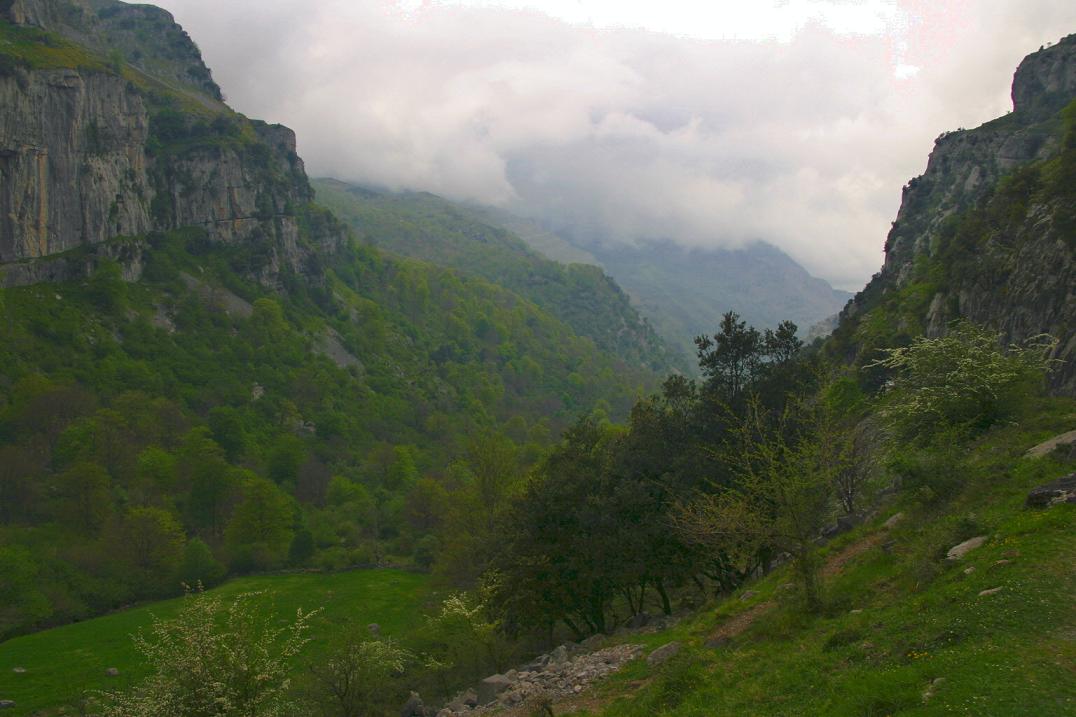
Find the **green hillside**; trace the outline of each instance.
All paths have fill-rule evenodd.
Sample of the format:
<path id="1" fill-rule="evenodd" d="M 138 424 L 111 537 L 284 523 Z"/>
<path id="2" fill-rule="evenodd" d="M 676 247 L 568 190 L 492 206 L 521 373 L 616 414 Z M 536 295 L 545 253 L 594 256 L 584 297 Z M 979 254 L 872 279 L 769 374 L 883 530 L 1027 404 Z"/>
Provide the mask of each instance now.
<path id="1" fill-rule="evenodd" d="M 797 579 L 785 568 L 690 617 L 674 629 L 641 638 L 651 649 L 678 640 L 685 648 L 673 661 L 653 669 L 640 660 L 582 703 L 582 714 L 632 717 L 646 715 L 846 715 L 850 717 L 897 715 L 1064 715 L 1076 713 L 1076 642 L 1073 638 L 1076 544 L 1076 505 L 1066 504 L 1039 511 L 1023 507 L 1029 490 L 1076 468 L 1072 457 L 1025 458 L 1023 453 L 1037 442 L 1076 425 L 1076 404 L 1069 400 L 1038 405 L 1038 415 L 1026 425 L 1003 428 L 960 452 L 960 493 L 941 505 L 932 505 L 907 494 L 884 504 L 869 523 L 832 542 L 823 553 L 827 608 L 820 615 L 805 617 L 787 588 Z M 988 541 L 959 561 L 946 560 L 946 552 L 962 541 L 983 534 Z M 891 530 L 883 524 L 898 513 L 903 516 Z"/>
<path id="2" fill-rule="evenodd" d="M 361 237 L 393 253 L 424 260 L 490 281 L 521 295 L 570 326 L 578 335 L 590 337 L 601 350 L 614 354 L 626 362 L 658 371 L 688 370 L 684 355 L 668 347 L 631 305 L 626 294 L 601 269 L 590 264 L 561 264 L 534 253 L 522 239 L 492 221 L 486 214 L 426 193 L 393 193 L 377 191 L 329 179 L 319 179 L 312 182 L 318 198 Z"/>

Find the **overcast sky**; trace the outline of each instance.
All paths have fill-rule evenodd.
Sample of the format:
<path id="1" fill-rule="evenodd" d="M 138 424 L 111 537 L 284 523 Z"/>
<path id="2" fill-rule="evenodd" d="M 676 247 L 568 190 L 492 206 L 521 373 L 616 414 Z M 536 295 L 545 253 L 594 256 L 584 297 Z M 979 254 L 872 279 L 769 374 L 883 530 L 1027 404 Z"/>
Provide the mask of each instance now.
<path id="1" fill-rule="evenodd" d="M 434 192 L 452 198 L 498 204 L 609 241 L 668 238 L 686 245 L 734 247 L 759 238 L 780 246 L 814 273 L 844 288 L 858 289 L 881 264 L 884 237 L 899 205 L 901 186 L 923 170 L 935 136 L 946 130 L 977 125 L 1010 110 L 1009 83 L 1021 57 L 1076 30 L 1076 3 L 1056 0 L 869 0 L 858 2 L 817 0 L 653 1 L 635 4 L 621 0 L 399 0 L 160 0 L 196 39 L 231 105 L 243 113 L 293 127 L 311 175 Z"/>

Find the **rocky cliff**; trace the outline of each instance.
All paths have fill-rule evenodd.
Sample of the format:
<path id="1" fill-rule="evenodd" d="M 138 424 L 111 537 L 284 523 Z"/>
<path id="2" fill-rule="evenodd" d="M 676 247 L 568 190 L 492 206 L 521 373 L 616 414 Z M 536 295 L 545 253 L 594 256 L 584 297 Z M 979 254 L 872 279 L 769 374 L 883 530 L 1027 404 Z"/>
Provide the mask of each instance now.
<path id="1" fill-rule="evenodd" d="M 333 221 L 301 222 L 313 198 L 291 129 L 248 120 L 217 101 L 220 95 L 192 42 L 163 10 L 114 2 L 75 3 L 56 0 L 17 0 L 0 5 L 0 16 L 7 18 L 0 83 L 0 263 L 48 258 L 75 248 L 100 245 L 112 239 L 192 226 L 204 229 L 211 241 L 259 242 L 260 262 L 250 270 L 270 282 L 285 264 L 300 268 L 306 257 L 305 244 L 333 248 L 343 239 L 343 229 Z M 23 270 L 5 272 L 7 283 L 27 281 L 42 273 Z M 100 48 L 125 47 L 128 61 Z"/>
<path id="2" fill-rule="evenodd" d="M 1055 391 L 1076 395 L 1076 295 L 1076 224 L 1072 216 L 1076 190 L 1076 173 L 1072 172 L 1076 142 L 1076 34 L 1027 57 L 1017 69 L 1012 86 L 1013 112 L 978 128 L 947 133 L 938 138 L 924 173 L 904 187 L 901 208 L 887 239 L 885 266 L 843 312 L 833 346 L 850 358 L 866 362 L 876 347 L 906 340 L 915 334 L 942 335 L 953 320 L 963 318 L 998 329 L 1004 341 L 1017 342 L 1045 332 L 1061 340 L 1055 357 L 1063 362 L 1051 378 Z"/>

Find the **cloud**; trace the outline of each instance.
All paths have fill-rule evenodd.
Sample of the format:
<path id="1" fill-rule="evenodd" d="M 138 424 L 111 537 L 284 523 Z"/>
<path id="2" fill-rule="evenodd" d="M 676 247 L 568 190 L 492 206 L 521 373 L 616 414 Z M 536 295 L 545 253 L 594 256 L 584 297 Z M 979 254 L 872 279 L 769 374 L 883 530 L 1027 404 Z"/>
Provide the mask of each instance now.
<path id="1" fill-rule="evenodd" d="M 734 247 L 759 238 L 778 245 L 817 275 L 855 289 L 880 266 L 884 235 L 896 213 L 902 184 L 922 171 L 934 136 L 958 126 L 974 126 L 1006 111 L 1008 86 L 1015 64 L 1028 52 L 1076 28 L 1076 6 L 1042 0 L 870 3 L 870 14 L 843 13 L 844 2 L 789 2 L 803 14 L 760 39 L 712 39 L 721 17 L 709 14 L 695 37 L 650 31 L 648 17 L 632 16 L 616 28 L 614 4 L 599 4 L 590 24 L 568 22 L 530 8 L 533 3 L 462 3 L 349 2 L 344 0 L 164 0 L 196 40 L 236 109 L 295 128 L 310 173 L 398 188 L 422 189 L 458 199 L 508 206 L 595 240 L 620 243 L 666 238 L 690 246 Z M 729 36 L 747 35 L 760 15 L 731 28 Z M 680 3 L 675 28 L 690 28 Z"/>

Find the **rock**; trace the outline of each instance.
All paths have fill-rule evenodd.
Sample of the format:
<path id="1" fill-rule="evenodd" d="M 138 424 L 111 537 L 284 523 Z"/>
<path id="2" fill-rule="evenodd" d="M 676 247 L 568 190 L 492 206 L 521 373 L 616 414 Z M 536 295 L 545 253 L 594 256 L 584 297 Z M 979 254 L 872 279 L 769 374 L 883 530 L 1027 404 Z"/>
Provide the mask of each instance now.
<path id="1" fill-rule="evenodd" d="M 512 682 L 518 681 L 518 673 L 515 669 L 511 669 L 505 673 L 505 678 Z"/>
<path id="2" fill-rule="evenodd" d="M 897 543 L 894 539 L 883 543 L 881 547 L 883 552 L 887 554 L 891 554 Z"/>
<path id="3" fill-rule="evenodd" d="M 117 676 L 121 673 L 116 667 L 110 667 L 105 670 L 105 675 L 113 677 Z"/>
<path id="4" fill-rule="evenodd" d="M 461 698 L 462 705 L 472 708 L 476 707 L 479 703 L 478 695 L 474 689 L 468 689 L 463 694 Z"/>
<path id="5" fill-rule="evenodd" d="M 951 548 L 948 552 L 946 556 L 948 560 L 960 560 L 969 552 L 982 546 L 987 541 L 987 536 L 976 536 L 961 543 Z"/>
<path id="6" fill-rule="evenodd" d="M 13 708 L 17 706 L 16 702 L 12 700 L 2 699 L 4 700 L 0 700 L 0 709 L 4 709 Z"/>
<path id="7" fill-rule="evenodd" d="M 852 609 L 851 611 L 850 609 L 850 614 L 860 614 L 864 611 L 861 609 Z"/>
<path id="8" fill-rule="evenodd" d="M 641 612 L 634 615 L 629 621 L 627 626 L 633 629 L 638 629 L 646 626 L 650 621 L 650 617 L 648 613 L 644 612 Z"/>
<path id="9" fill-rule="evenodd" d="M 937 688 L 945 682 L 947 678 L 935 678 L 922 694 L 923 701 L 927 701 L 932 698 Z"/>
<path id="10" fill-rule="evenodd" d="M 507 679 L 504 675 L 498 674 L 487 677 L 479 683 L 477 693 L 477 702 L 484 705 L 496 701 L 497 697 L 511 686 L 511 681 Z"/>
<path id="11" fill-rule="evenodd" d="M 1030 508 L 1046 508 L 1061 503 L 1076 503 L 1076 472 L 1068 475 L 1034 489 L 1027 495 L 1026 506 Z"/>
<path id="12" fill-rule="evenodd" d="M 1004 589 L 1001 586 L 993 588 L 984 590 L 979 592 L 978 596 L 989 596 L 998 593 Z"/>
<path id="13" fill-rule="evenodd" d="M 27 670 L 23 667 L 14 667 L 12 671 L 17 674 L 23 674 L 27 672 Z"/>
<path id="14" fill-rule="evenodd" d="M 883 527 L 888 530 L 892 529 L 904 519 L 905 515 L 903 512 L 898 512 L 892 516 L 884 522 Z"/>
<path id="15" fill-rule="evenodd" d="M 969 575 L 975 572 L 976 569 L 975 566 L 969 566 L 963 570 L 964 575 Z"/>
<path id="16" fill-rule="evenodd" d="M 742 593 L 740 597 L 740 601 L 744 602 L 754 597 L 758 594 L 756 591 L 751 590 L 747 590 Z"/>
<path id="17" fill-rule="evenodd" d="M 704 643 L 707 648 L 712 649 L 721 649 L 726 647 L 731 643 L 731 639 L 727 636 L 723 635 L 719 635 L 710 638 Z"/>
<path id="18" fill-rule="evenodd" d="M 1058 448 L 1064 448 L 1069 446 L 1076 445 L 1076 429 L 1062 434 L 1043 442 L 1028 450 L 1025 455 L 1028 457 L 1037 458 L 1045 457 Z"/>
<path id="19" fill-rule="evenodd" d="M 456 717 L 456 713 L 452 710 L 448 708 L 444 708 L 436 713 L 436 717 Z"/>
<path id="20" fill-rule="evenodd" d="M 1008 565 L 1012 562 L 1011 561 L 1007 559 L 1000 559 L 996 561 L 995 561 L 994 565 L 997 566 L 1003 566 Z"/>
<path id="21" fill-rule="evenodd" d="M 549 654 L 549 663 L 556 665 L 562 664 L 569 659 L 568 651 L 566 645 L 560 645 Z"/>
<path id="22" fill-rule="evenodd" d="M 657 648 L 647 658 L 647 664 L 652 667 L 660 665 L 666 662 L 680 652 L 682 648 L 681 643 L 674 641 Z"/>
<path id="23" fill-rule="evenodd" d="M 427 717 L 427 712 L 424 704 L 418 693 L 411 691 L 407 701 L 401 709 L 400 713 L 401 717 Z"/>
<path id="24" fill-rule="evenodd" d="M 367 627 L 369 633 L 373 636 L 378 637 L 381 633 L 381 629 L 379 624 L 375 623 L 370 623 Z"/>

